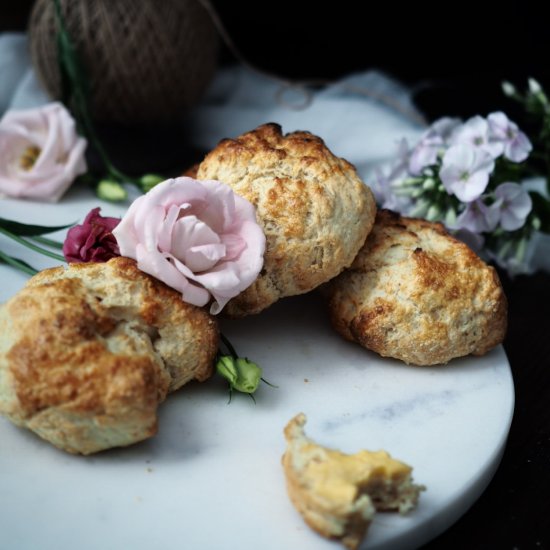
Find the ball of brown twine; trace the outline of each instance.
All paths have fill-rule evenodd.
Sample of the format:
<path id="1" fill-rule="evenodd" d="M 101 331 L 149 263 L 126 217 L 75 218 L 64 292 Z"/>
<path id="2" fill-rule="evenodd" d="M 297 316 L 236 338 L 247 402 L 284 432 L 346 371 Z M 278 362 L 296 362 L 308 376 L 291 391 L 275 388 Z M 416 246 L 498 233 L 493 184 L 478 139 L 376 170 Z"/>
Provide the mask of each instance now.
<path id="1" fill-rule="evenodd" d="M 90 87 L 90 108 L 95 119 L 106 122 L 139 123 L 167 122 L 195 104 L 209 82 L 217 65 L 218 37 L 209 15 L 197 0 L 60 0 L 67 29 L 86 72 Z M 53 98 L 60 99 L 61 89 L 56 36 L 57 26 L 53 0 L 37 0 L 33 8 L 29 25 L 31 57 L 40 80 Z"/>

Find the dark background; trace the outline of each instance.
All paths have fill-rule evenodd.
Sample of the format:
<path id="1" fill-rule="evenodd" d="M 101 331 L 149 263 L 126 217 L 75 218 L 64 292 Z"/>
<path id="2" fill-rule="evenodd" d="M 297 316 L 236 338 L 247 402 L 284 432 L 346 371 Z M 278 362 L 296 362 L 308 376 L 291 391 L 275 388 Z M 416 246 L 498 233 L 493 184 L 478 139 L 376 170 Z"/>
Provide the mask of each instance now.
<path id="1" fill-rule="evenodd" d="M 469 0 L 458 2 L 382 2 L 327 2 L 325 7 L 316 2 L 284 2 L 257 3 L 254 8 L 236 10 L 234 2 L 214 2 L 233 39 L 249 60 L 262 68 L 287 76 L 299 78 L 337 78 L 350 72 L 372 68 L 381 69 L 419 90 L 417 96 L 418 104 L 430 118 L 446 115 L 469 116 L 475 114 L 485 114 L 505 104 L 500 89 L 501 80 L 507 79 L 524 88 L 527 77 L 532 76 L 544 83 L 548 81 L 548 59 L 550 40 L 548 22 L 541 12 L 542 3 L 523 1 L 495 3 L 490 11 L 482 11 L 486 3 Z"/>
<path id="2" fill-rule="evenodd" d="M 352 1 L 322 2 L 280 0 L 276 2 L 243 2 L 211 0 L 228 32 L 243 55 L 257 67 L 286 77 L 335 79 L 351 72 L 374 68 L 383 70 L 415 88 L 418 105 L 429 117 L 482 114 L 511 105 L 502 96 L 499 85 L 503 79 L 511 80 L 520 88 L 525 88 L 527 77 L 531 76 L 550 86 L 549 71 L 550 35 L 548 21 L 542 10 L 545 3 L 528 0 L 489 4 L 472 0 L 432 3 L 418 1 L 405 3 Z M 25 29 L 32 0 L 0 0 L 0 31 Z M 222 63 L 230 62 L 234 57 L 223 47 L 220 59 Z"/>
<path id="3" fill-rule="evenodd" d="M 314 78 L 335 79 L 351 72 L 379 68 L 414 88 L 417 106 L 431 119 L 444 115 L 465 117 L 503 109 L 514 119 L 515 105 L 501 95 L 500 83 L 504 78 L 524 89 L 529 76 L 536 77 L 549 91 L 550 22 L 542 12 L 542 4 L 529 1 L 494 3 L 488 12 L 482 2 L 429 3 L 413 2 L 403 5 L 390 2 L 339 2 L 331 3 L 289 1 L 244 3 L 213 1 L 227 30 L 244 56 L 257 67 L 285 77 L 304 79 Z M 436 540 L 425 546 L 425 550 L 458 549 L 550 549 L 550 543 L 550 294 L 550 276 L 546 274 L 511 279 L 500 273 L 509 301 L 509 332 L 504 346 L 511 364 L 516 388 L 516 410 L 506 451 L 500 468 L 486 491 L 465 516 Z M 31 1 L 5 2 L 0 2 L 0 30 L 24 30 Z M 233 62 L 232 54 L 222 47 L 220 63 Z"/>

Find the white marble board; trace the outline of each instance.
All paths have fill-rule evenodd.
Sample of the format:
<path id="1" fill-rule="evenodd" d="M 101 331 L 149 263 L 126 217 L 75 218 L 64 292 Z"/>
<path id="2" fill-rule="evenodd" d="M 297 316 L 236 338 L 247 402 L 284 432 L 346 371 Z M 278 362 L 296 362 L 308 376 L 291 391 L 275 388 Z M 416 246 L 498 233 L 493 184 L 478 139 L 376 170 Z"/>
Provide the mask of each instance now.
<path id="1" fill-rule="evenodd" d="M 455 360 L 445 367 L 416 368 L 379 357 L 341 339 L 330 328 L 321 298 L 314 294 L 284 300 L 258 316 L 238 321 L 223 321 L 223 329 L 241 353 L 263 365 L 265 377 L 279 388 L 260 387 L 255 405 L 246 395 L 235 395 L 230 405 L 223 380 L 190 385 L 170 396 L 160 409 L 159 435 L 148 441 L 126 449 L 111 450 L 91 457 L 69 456 L 0 417 L 0 548 L 67 550 L 178 548 L 201 549 L 335 549 L 339 544 L 323 539 L 306 526 L 287 498 L 280 459 L 285 447 L 282 429 L 298 411 L 308 414 L 307 434 L 320 443 L 348 452 L 383 449 L 414 467 L 414 480 L 427 486 L 417 509 L 409 515 L 378 514 L 362 547 L 366 549 L 412 549 L 430 540 L 458 519 L 481 494 L 499 464 L 513 413 L 514 391 L 510 368 L 501 346 L 484 357 Z M 83 193 L 73 193 L 60 205 L 46 205 L 0 200 L 0 215 L 21 221 L 51 224 L 79 221 L 99 201 Z M 0 265 L 0 302 L 7 299 L 23 285 L 26 277 Z M 39 257 L 18 251 L 2 237 L 0 245 L 37 266 L 53 265 Z M 103 204 L 103 215 L 121 214 L 124 208 Z"/>

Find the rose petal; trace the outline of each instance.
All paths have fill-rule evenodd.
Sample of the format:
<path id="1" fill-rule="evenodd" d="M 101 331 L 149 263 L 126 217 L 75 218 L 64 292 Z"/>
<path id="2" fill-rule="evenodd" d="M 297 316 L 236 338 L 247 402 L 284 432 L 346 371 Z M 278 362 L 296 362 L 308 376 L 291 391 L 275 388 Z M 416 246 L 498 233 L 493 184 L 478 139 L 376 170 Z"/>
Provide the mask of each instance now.
<path id="1" fill-rule="evenodd" d="M 158 236 L 158 246 L 159 250 L 166 252 L 170 251 L 172 244 L 172 234 L 176 223 L 180 214 L 181 208 L 175 205 L 171 205 L 168 209 L 168 211 L 165 216 L 164 222 Z"/>
<path id="2" fill-rule="evenodd" d="M 184 262 L 193 272 L 198 271 L 202 271 L 212 268 L 225 254 L 225 248 L 222 244 L 222 249 L 208 247 L 211 245 L 220 245 L 220 237 L 209 227 L 203 222 L 199 220 L 193 215 L 189 215 L 178 220 L 174 227 L 172 237 L 171 250 L 173 254 Z"/>
<path id="3" fill-rule="evenodd" d="M 226 253 L 226 247 L 222 244 L 207 244 L 190 247 L 185 254 L 185 263 L 193 272 L 198 273 L 211 269 L 221 260 L 223 259 Z"/>
<path id="4" fill-rule="evenodd" d="M 224 260 L 229 261 L 238 259 L 240 255 L 246 247 L 246 243 L 244 239 L 237 234 L 224 234 L 221 238 L 222 242 L 225 247 L 225 253 Z"/>

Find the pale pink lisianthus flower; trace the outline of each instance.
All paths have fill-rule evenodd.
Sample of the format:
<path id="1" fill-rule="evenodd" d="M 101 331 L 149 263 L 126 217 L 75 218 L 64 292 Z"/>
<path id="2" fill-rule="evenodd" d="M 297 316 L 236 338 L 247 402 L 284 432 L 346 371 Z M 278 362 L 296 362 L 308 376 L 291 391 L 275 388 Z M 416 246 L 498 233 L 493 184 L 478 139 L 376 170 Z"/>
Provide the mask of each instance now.
<path id="1" fill-rule="evenodd" d="M 147 193 L 134 201 L 120 223 L 113 231 L 122 255 L 135 259 L 140 269 L 182 293 L 183 300 L 197 306 L 204 306 L 213 298 L 210 312 L 217 315 L 227 302 L 252 284 L 262 268 L 265 245 L 265 235 L 257 222 L 255 209 L 249 201 L 235 194 L 228 185 L 212 180 L 196 180 L 185 176 L 162 182 Z"/>
<path id="2" fill-rule="evenodd" d="M 0 193 L 11 197 L 53 202 L 58 201 L 70 186 L 78 175 L 85 173 L 87 169 L 84 155 L 87 141 L 77 134 L 75 121 L 62 103 L 54 102 L 38 108 L 23 110 L 9 110 L 0 121 Z"/>

